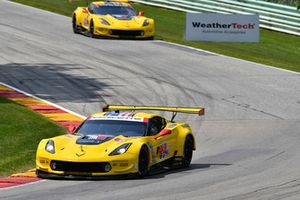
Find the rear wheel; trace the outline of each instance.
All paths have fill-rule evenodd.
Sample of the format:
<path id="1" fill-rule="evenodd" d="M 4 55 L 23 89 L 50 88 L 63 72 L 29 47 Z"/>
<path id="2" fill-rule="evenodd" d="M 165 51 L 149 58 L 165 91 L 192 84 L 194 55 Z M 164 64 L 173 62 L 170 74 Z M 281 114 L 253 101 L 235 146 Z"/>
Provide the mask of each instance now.
<path id="1" fill-rule="evenodd" d="M 139 177 L 143 177 L 147 175 L 148 175 L 149 171 L 148 167 L 149 165 L 149 155 L 148 148 L 145 146 L 143 146 L 140 151 L 139 157 L 138 168 L 138 173 Z"/>
<path id="2" fill-rule="evenodd" d="M 182 167 L 185 168 L 189 167 L 192 159 L 193 153 L 193 147 L 194 143 L 193 138 L 191 135 L 188 135 L 185 140 L 184 146 L 183 157 L 182 163 Z"/>
<path id="3" fill-rule="evenodd" d="M 77 33 L 78 35 L 79 31 L 77 24 L 76 15 L 74 15 L 72 19 L 72 25 L 73 31 L 76 35 Z"/>

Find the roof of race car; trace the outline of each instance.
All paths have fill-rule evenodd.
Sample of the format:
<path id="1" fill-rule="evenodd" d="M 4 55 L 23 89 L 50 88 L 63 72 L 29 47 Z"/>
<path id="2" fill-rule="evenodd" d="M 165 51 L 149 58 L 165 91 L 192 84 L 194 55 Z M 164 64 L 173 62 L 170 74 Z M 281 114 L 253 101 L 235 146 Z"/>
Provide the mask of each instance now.
<path id="1" fill-rule="evenodd" d="M 102 6 L 106 6 L 119 7 L 123 6 L 126 7 L 130 7 L 132 6 L 128 3 L 120 2 L 111 2 L 107 1 L 109 2 L 103 1 L 95 1 L 97 2 L 93 2 L 91 3 L 97 7 Z"/>
<path id="2" fill-rule="evenodd" d="M 114 112 L 102 112 L 91 115 L 88 119 L 89 120 L 118 120 L 131 121 L 144 122 L 148 122 L 148 119 L 153 117 L 156 116 L 160 116 L 157 114 L 152 113 L 134 112 L 116 112 L 112 111 Z"/>

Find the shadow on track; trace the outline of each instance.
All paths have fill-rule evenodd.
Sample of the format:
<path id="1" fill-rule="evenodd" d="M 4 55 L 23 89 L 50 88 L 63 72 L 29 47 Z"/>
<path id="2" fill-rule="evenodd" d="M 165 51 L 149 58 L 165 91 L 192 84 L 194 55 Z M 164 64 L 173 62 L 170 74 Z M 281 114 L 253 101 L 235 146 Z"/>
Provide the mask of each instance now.
<path id="1" fill-rule="evenodd" d="M 110 85 L 104 82 L 103 79 L 94 78 L 90 78 L 82 73 L 77 73 L 81 69 L 85 69 L 88 67 L 75 64 L 63 64 L 41 63 L 9 63 L 0 65 L 0 81 L 18 88 L 27 92 L 48 100 L 54 100 L 58 102 L 92 102 L 105 103 L 103 97 L 110 96 L 105 94 L 104 90 L 120 86 L 114 85 Z"/>
<path id="2" fill-rule="evenodd" d="M 147 179 L 153 179 L 164 178 L 166 175 L 178 173 L 194 173 L 194 171 L 199 170 L 205 170 L 212 169 L 218 167 L 222 167 L 229 166 L 232 164 L 220 163 L 192 163 L 189 168 L 181 168 L 167 169 L 163 169 L 159 171 L 151 173 L 150 176 L 144 178 Z"/>
<path id="3" fill-rule="evenodd" d="M 141 178 L 139 177 L 135 174 L 123 175 L 103 176 L 96 177 L 82 176 L 58 176 L 54 175 L 54 176 L 50 175 L 47 178 L 54 180 L 61 180 L 68 181 L 66 180 L 79 181 L 105 181 L 134 180 L 148 180 L 165 178 L 168 175 L 177 173 L 183 175 L 187 173 L 194 173 L 196 169 L 197 170 L 204 170 L 211 169 L 219 167 L 224 167 L 232 165 L 231 164 L 215 163 L 206 164 L 208 163 L 199 164 L 195 164 L 190 164 L 192 165 L 188 168 L 174 168 L 170 169 L 162 168 L 155 171 L 151 171 L 149 175 L 145 177 Z"/>

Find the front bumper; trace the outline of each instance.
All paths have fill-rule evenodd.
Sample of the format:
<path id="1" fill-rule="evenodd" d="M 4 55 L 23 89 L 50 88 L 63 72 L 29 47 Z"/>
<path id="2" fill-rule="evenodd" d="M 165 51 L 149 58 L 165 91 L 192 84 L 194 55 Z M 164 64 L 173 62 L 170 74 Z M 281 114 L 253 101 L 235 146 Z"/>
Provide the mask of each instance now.
<path id="1" fill-rule="evenodd" d="M 39 174 L 49 174 L 61 176 L 82 176 L 86 177 L 101 176 L 122 175 L 127 174 L 133 174 L 138 172 L 138 159 L 133 156 L 127 156 L 125 159 L 120 156 L 115 156 L 99 160 L 65 160 L 53 158 L 49 158 L 37 156 L 36 163 L 36 169 Z"/>
<path id="2" fill-rule="evenodd" d="M 146 38 L 150 38 L 154 36 L 154 29 L 150 27 L 138 29 L 121 29 L 107 28 L 99 27 L 95 29 L 95 35 L 114 38 L 141 38 L 139 39 Z"/>
<path id="3" fill-rule="evenodd" d="M 135 178 L 137 177 L 137 173 L 132 173 L 116 175 L 94 175 L 87 173 L 76 174 L 72 173 L 73 174 L 67 173 L 59 174 L 47 172 L 39 170 L 36 170 L 36 173 L 37 177 L 41 178 L 52 179 L 63 179 L 80 180 L 98 180 L 122 179 Z"/>

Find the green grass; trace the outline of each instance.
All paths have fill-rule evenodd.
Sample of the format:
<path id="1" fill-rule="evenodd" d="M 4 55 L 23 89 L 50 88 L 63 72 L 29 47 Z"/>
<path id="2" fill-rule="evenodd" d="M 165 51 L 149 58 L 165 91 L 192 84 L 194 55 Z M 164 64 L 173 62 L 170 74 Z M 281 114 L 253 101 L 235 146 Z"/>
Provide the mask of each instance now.
<path id="1" fill-rule="evenodd" d="M 6 176 L 18 172 L 22 172 L 32 168 L 35 166 L 35 155 L 38 143 L 41 139 L 55 136 L 56 135 L 65 133 L 64 128 L 57 125 L 53 122 L 37 113 L 23 106 L 17 104 L 2 97 L 0 97 L 0 167 L 0 177 Z"/>
<path id="2" fill-rule="evenodd" d="M 141 10 L 145 11 L 145 15 L 155 19 L 156 23 L 156 38 L 163 40 L 177 43 L 191 46 L 234 57 L 256 62 L 273 66 L 286 69 L 300 72 L 300 37 L 261 29 L 260 34 L 261 36 L 260 43 L 236 43 L 222 42 L 218 43 L 214 42 L 190 42 L 184 41 L 183 37 L 185 17 L 185 13 L 143 5 L 134 4 L 134 6 L 137 10 Z M 65 15 L 70 16 L 73 10 L 78 6 L 82 6 L 86 5 L 85 1 L 81 1 L 73 3 L 69 3 L 68 0 L 12 0 L 14 1 L 51 11 Z"/>

